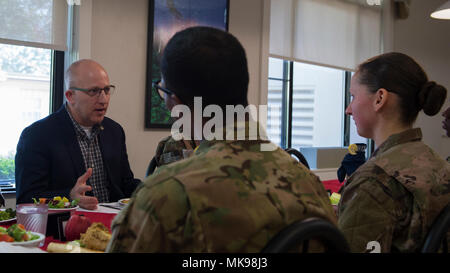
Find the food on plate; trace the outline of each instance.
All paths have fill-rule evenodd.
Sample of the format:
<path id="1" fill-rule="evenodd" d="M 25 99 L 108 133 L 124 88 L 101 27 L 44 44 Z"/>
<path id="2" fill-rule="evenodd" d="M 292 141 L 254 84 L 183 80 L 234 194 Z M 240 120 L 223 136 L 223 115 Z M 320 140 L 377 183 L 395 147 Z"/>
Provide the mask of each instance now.
<path id="1" fill-rule="evenodd" d="M 111 238 L 111 234 L 108 228 L 101 223 L 96 222 L 89 226 L 86 232 L 81 234 L 80 240 L 76 240 L 66 243 L 55 243 L 53 242 L 48 245 L 47 250 L 48 252 L 59 253 L 100 253 L 104 252 Z"/>
<path id="2" fill-rule="evenodd" d="M 8 220 L 16 217 L 16 211 L 10 208 L 7 209 L 3 211 L 0 211 L 0 221 Z"/>
<path id="3" fill-rule="evenodd" d="M 44 198 L 38 198 L 38 200 L 34 198 L 32 198 L 34 202 L 34 204 L 48 204 L 49 209 L 58 209 L 73 208 L 77 206 L 79 201 L 78 199 L 75 199 L 71 201 L 65 197 L 64 197 L 57 196 L 52 199 Z"/>
<path id="4" fill-rule="evenodd" d="M 124 205 L 128 204 L 130 200 L 129 198 L 125 198 L 127 199 L 123 199 L 119 200 L 119 204 Z"/>
<path id="5" fill-rule="evenodd" d="M 108 228 L 101 223 L 95 222 L 87 229 L 86 233 L 82 233 L 80 237 L 80 245 L 87 248 L 95 250 L 105 251 L 106 248 L 111 238 L 111 233 L 110 233 Z"/>
<path id="6" fill-rule="evenodd" d="M 340 201 L 341 195 L 335 192 L 330 196 L 330 198 L 331 204 L 334 205 L 338 205 L 339 201 Z"/>
<path id="7" fill-rule="evenodd" d="M 79 215 L 73 214 L 69 219 L 65 227 L 65 236 L 67 241 L 71 241 L 80 239 L 81 233 L 85 233 L 92 223 L 91 220 L 83 215 Z"/>
<path id="8" fill-rule="evenodd" d="M 80 243 L 76 241 L 72 242 L 66 243 L 59 243 L 51 242 L 47 247 L 47 252 L 56 253 L 102 253 L 103 251 L 94 250 L 90 249 L 80 246 Z"/>
<path id="9" fill-rule="evenodd" d="M 21 242 L 32 241 L 40 238 L 40 236 L 32 233 L 30 231 L 26 231 L 24 226 L 21 224 L 14 224 L 8 228 L 0 227 L 0 241 L 9 242 Z"/>

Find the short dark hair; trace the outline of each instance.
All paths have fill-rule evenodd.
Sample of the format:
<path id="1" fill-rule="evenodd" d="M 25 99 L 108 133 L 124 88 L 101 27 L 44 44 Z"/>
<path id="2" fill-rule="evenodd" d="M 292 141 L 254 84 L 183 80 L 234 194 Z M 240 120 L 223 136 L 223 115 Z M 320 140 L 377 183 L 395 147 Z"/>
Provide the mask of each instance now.
<path id="1" fill-rule="evenodd" d="M 401 121 L 405 124 L 409 125 L 413 124 L 418 115 L 419 111 L 423 109 L 425 114 L 432 116 L 438 113 L 446 99 L 447 91 L 444 87 L 429 80 L 423 68 L 412 58 L 404 54 L 396 52 L 390 52 L 374 57 L 359 65 L 357 71 L 359 74 L 359 83 L 367 86 L 370 92 L 375 93 L 378 89 L 383 88 L 390 92 L 397 94 L 400 98 Z"/>
<path id="2" fill-rule="evenodd" d="M 161 72 L 167 87 L 175 93 L 181 101 L 189 106 L 193 106 L 194 97 L 202 97 L 202 102 L 204 106 L 212 104 L 218 105 L 224 108 L 227 105 L 248 105 L 247 97 L 249 77 L 245 50 L 237 39 L 229 33 L 212 27 L 191 27 L 177 33 L 173 36 L 165 47 L 161 61 Z"/>

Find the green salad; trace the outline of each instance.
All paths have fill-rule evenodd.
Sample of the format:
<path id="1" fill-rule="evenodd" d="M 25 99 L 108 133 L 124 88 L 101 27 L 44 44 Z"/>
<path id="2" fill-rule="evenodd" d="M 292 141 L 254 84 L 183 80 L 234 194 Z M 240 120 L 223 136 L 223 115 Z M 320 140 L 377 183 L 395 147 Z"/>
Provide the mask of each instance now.
<path id="1" fill-rule="evenodd" d="M 35 240 L 40 238 L 40 236 L 34 234 L 29 231 L 26 231 L 23 225 L 19 224 L 14 224 L 8 228 L 0 227 L 0 241 L 11 242 L 22 242 Z"/>
<path id="2" fill-rule="evenodd" d="M 16 213 L 14 209 L 9 208 L 4 211 L 0 211 L 0 221 L 8 220 L 16 217 Z"/>
<path id="3" fill-rule="evenodd" d="M 48 204 L 48 207 L 51 208 L 55 209 L 72 208 L 76 207 L 78 205 L 79 199 L 75 199 L 71 201 L 65 197 L 64 197 L 57 196 L 52 199 L 44 198 L 35 199 L 37 198 L 32 198 L 35 205 L 36 204 Z"/>

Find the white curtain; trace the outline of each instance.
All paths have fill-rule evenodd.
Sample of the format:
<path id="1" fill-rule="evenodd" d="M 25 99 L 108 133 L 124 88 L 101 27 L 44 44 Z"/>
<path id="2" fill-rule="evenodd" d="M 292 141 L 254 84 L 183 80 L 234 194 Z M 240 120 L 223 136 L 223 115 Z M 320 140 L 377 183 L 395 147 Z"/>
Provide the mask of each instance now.
<path id="1" fill-rule="evenodd" d="M 42 48 L 46 48 L 65 51 L 66 50 L 67 32 L 67 15 L 68 5 L 66 0 L 0 0 L 0 43 L 29 46 Z"/>
<path id="2" fill-rule="evenodd" d="M 271 0 L 270 53 L 271 57 L 279 57 L 290 60 L 303 62 L 350 70 L 354 70 L 359 63 L 371 57 L 381 53 L 381 6 L 369 6 L 366 1 L 348 0 Z"/>

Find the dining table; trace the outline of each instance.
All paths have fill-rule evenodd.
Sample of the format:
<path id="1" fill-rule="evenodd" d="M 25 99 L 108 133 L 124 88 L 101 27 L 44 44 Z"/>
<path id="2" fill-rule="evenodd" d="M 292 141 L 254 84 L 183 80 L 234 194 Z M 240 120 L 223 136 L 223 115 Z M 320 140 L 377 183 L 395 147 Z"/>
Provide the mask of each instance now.
<path id="1" fill-rule="evenodd" d="M 340 190 L 343 185 L 344 185 L 345 181 L 341 182 L 337 179 L 332 179 L 334 180 L 328 180 L 322 181 L 323 184 L 325 189 L 330 191 L 330 194 L 335 193 L 339 193 Z"/>
<path id="2" fill-rule="evenodd" d="M 99 222 L 106 226 L 111 232 L 111 225 L 114 218 L 120 211 L 123 207 L 117 202 L 110 203 L 99 203 L 96 210 L 88 210 L 80 208 L 75 209 L 71 211 L 71 215 L 83 215 L 91 220 L 92 223 Z M 339 180 L 335 179 L 333 180 L 328 180 L 322 181 L 324 187 L 330 194 L 334 193 L 338 193 L 340 189 L 344 183 L 339 182 Z M 53 236 L 46 236 L 43 246 L 40 247 L 41 250 L 46 251 L 49 244 L 53 242 L 58 243 L 65 243 L 64 241 L 58 240 L 60 239 Z M 1 226 L 7 228 L 12 225 L 16 223 L 16 220 L 13 220 L 6 223 L 0 225 Z"/>
<path id="3" fill-rule="evenodd" d="M 124 207 L 115 202 L 110 203 L 99 203 L 96 210 L 89 210 L 78 208 L 70 212 L 71 216 L 74 215 L 83 215 L 91 220 L 92 223 L 99 222 L 106 226 L 111 233 L 111 224 L 114 218 L 120 211 Z M 46 251 L 49 244 L 53 242 L 58 243 L 65 243 L 54 236 L 46 236 L 43 246 L 39 247 L 41 250 Z M 6 223 L 0 225 L 1 226 L 7 228 L 14 224 L 18 223 L 15 219 Z"/>

